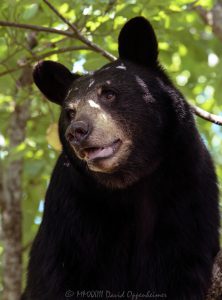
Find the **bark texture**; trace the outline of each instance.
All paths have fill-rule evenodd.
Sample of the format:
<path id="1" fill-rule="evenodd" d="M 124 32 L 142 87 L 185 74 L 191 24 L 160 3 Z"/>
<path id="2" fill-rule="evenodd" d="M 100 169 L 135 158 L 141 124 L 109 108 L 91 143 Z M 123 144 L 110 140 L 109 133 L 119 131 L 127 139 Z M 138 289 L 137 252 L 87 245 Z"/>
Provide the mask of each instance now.
<path id="1" fill-rule="evenodd" d="M 201 6 L 195 6 L 194 8 L 200 16 L 204 22 L 205 23 L 213 28 L 212 29 L 212 30 L 216 37 L 217 36 L 222 42 L 222 0 L 218 0 L 211 10 L 206 10 Z"/>
<path id="2" fill-rule="evenodd" d="M 0 195 L 1 197 L 2 221 L 2 236 L 4 245 L 3 266 L 3 300 L 19 300 L 21 295 L 22 283 L 22 211 L 21 207 L 22 193 L 22 176 L 23 162 L 22 158 L 14 159 L 10 152 L 14 150 L 20 144 L 24 141 L 27 121 L 29 117 L 29 100 L 22 103 L 15 103 L 14 111 L 9 122 L 9 154 L 7 164 L 2 169 L 2 187 Z M 22 74 L 17 83 L 17 89 L 30 85 L 32 81 L 31 68 L 28 67 L 23 70 Z"/>
<path id="3" fill-rule="evenodd" d="M 213 271 L 212 280 L 212 285 L 210 289 L 206 300 L 222 300 L 222 249 L 218 254 L 215 260 Z"/>

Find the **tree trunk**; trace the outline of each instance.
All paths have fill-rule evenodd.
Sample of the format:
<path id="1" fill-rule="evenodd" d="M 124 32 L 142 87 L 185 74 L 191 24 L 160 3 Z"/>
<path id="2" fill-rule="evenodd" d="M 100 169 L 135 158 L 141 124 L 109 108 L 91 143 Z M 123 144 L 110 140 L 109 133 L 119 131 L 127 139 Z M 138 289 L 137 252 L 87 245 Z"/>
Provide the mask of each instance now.
<path id="1" fill-rule="evenodd" d="M 9 155 L 6 164 L 1 171 L 2 177 L 2 191 L 0 194 L 1 198 L 2 216 L 2 235 L 4 247 L 3 262 L 3 300 L 19 300 L 21 296 L 22 286 L 22 211 L 21 207 L 22 193 L 22 176 L 23 162 L 22 158 L 13 159 L 13 152 L 11 156 L 10 153 L 12 151 L 25 140 L 25 134 L 27 121 L 29 117 L 29 108 L 30 104 L 28 100 L 27 100 L 22 103 L 15 103 L 14 111 L 9 122 Z M 29 66 L 24 69 L 22 74 L 17 83 L 17 88 L 23 88 L 32 83 L 31 67 Z"/>
<path id="2" fill-rule="evenodd" d="M 214 266 L 213 269 L 212 281 L 212 285 L 210 289 L 206 300 L 222 300 L 222 250 L 220 250 L 215 260 Z"/>

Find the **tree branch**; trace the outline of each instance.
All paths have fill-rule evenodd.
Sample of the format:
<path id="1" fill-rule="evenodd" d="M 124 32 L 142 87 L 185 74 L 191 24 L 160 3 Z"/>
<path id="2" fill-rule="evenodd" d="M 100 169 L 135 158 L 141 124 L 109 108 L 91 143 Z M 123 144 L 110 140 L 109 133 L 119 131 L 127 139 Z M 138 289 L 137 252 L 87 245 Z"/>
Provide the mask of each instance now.
<path id="1" fill-rule="evenodd" d="M 18 66 L 14 68 L 9 69 L 0 73 L 0 77 L 4 76 L 8 74 L 10 74 L 19 70 L 25 67 L 26 65 L 25 63 L 24 65 Z"/>
<path id="2" fill-rule="evenodd" d="M 28 62 L 31 62 L 38 61 L 52 55 L 57 54 L 73 51 L 86 50 L 92 50 L 88 48 L 90 47 L 84 46 L 71 46 L 69 47 L 64 47 L 57 50 L 47 51 L 49 52 L 43 53 L 44 54 L 37 56 L 33 56 L 35 57 Z"/>
<path id="3" fill-rule="evenodd" d="M 45 32 L 52 33 L 72 37 L 74 36 L 73 33 L 69 31 L 65 31 L 52 28 L 40 26 L 28 24 L 17 23 L 13 22 L 4 21 L 0 21 L 0 26 L 5 27 L 9 27 L 25 29 L 41 32 Z"/>
<path id="4" fill-rule="evenodd" d="M 108 4 L 107 5 L 106 10 L 105 8 L 104 14 L 106 14 L 111 11 L 117 2 L 117 0 L 110 0 Z"/>
<path id="5" fill-rule="evenodd" d="M 194 114 L 195 114 L 203 119 L 204 119 L 218 125 L 222 126 L 222 117 L 214 114 L 212 114 L 202 109 L 197 106 L 191 105 L 190 103 L 190 105 L 192 109 Z"/>
<path id="6" fill-rule="evenodd" d="M 32 245 L 33 241 L 32 239 L 31 241 L 30 241 L 25 245 L 22 247 L 21 251 L 24 252 L 30 249 Z"/>
<path id="7" fill-rule="evenodd" d="M 99 53 L 110 61 L 113 61 L 117 58 L 110 53 L 106 51 L 100 47 L 96 44 L 92 42 L 81 34 L 81 33 L 75 25 L 76 24 L 71 24 L 67 19 L 63 17 L 55 7 L 47 0 L 43 0 L 48 6 L 63 22 L 68 25 L 70 29 L 74 32 L 76 38 L 85 44 L 91 49 L 94 51 Z"/>
<path id="8" fill-rule="evenodd" d="M 222 2 L 218 0 L 211 10 L 206 10 L 201 6 L 200 5 L 194 6 L 196 5 L 191 6 L 191 10 L 192 9 L 197 12 L 205 24 L 209 25 L 212 29 L 212 30 L 216 37 L 218 37 L 222 42 Z"/>
<path id="9" fill-rule="evenodd" d="M 64 21 L 64 22 L 70 26 L 73 32 L 60 30 L 57 29 L 40 26 L 28 24 L 24 24 L 12 22 L 4 21 L 0 21 L 0 26 L 5 27 L 9 27 L 25 29 L 32 30 L 40 32 L 45 32 L 58 34 L 68 36 L 72 38 L 76 38 L 85 44 L 92 50 L 95 52 L 99 53 L 103 56 L 110 61 L 114 61 L 115 60 L 115 56 L 114 56 L 100 47 L 96 44 L 92 42 L 82 35 L 75 25 L 73 24 L 72 24 L 61 15 L 47 0 L 42 0 Z"/>
<path id="10" fill-rule="evenodd" d="M 31 63 L 36 62 L 52 55 L 57 54 L 73 51 L 78 50 L 90 50 L 88 47 L 84 46 L 69 46 L 71 47 L 66 47 L 55 50 L 49 51 L 38 56 L 37 57 L 34 53 L 34 57 L 28 60 L 22 64 L 17 66 L 17 67 L 9 69 L 0 73 L 0 77 L 14 72 L 24 68 L 25 67 Z"/>

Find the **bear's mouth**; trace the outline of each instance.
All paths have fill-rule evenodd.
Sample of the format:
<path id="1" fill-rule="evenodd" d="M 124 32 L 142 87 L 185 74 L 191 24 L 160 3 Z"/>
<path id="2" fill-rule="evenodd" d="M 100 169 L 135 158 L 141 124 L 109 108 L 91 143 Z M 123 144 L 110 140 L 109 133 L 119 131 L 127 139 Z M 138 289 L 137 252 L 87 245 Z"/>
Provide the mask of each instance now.
<path id="1" fill-rule="evenodd" d="M 104 159 L 112 157 L 118 150 L 121 144 L 122 143 L 120 139 L 118 139 L 116 140 L 107 146 L 97 147 L 87 147 L 83 149 L 81 149 L 80 154 L 82 158 L 88 161 L 92 161 L 100 159 Z"/>

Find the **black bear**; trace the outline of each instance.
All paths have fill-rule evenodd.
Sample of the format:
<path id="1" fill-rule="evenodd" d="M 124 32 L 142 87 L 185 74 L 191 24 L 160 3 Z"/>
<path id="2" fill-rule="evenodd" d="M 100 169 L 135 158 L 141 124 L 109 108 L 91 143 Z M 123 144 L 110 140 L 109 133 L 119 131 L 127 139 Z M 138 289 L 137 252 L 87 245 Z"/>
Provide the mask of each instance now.
<path id="1" fill-rule="evenodd" d="M 82 76 L 72 73 L 61 64 L 50 61 L 39 62 L 34 71 L 34 81 L 44 95 L 50 100 L 61 106 L 61 114 L 59 122 L 59 133 L 63 149 L 53 172 L 46 196 L 43 220 L 31 250 L 27 284 L 24 299 L 33 300 L 50 300 L 100 298 L 142 299 L 199 300 L 204 299 L 209 286 L 214 258 L 219 249 L 219 221 L 217 180 L 211 158 L 196 128 L 191 108 L 167 76 L 158 61 L 158 43 L 151 24 L 142 17 L 136 17 L 126 23 L 119 35 L 119 59 L 92 73 Z"/>

